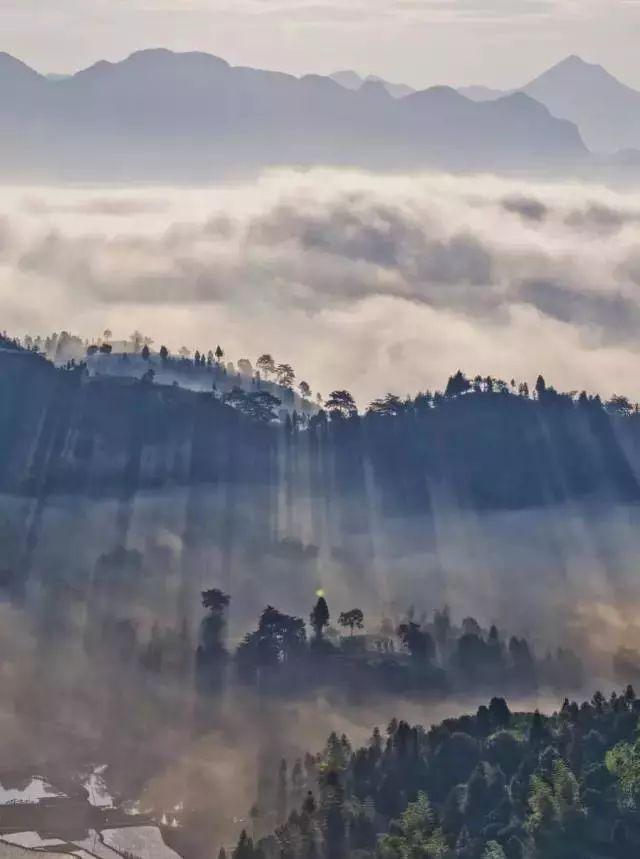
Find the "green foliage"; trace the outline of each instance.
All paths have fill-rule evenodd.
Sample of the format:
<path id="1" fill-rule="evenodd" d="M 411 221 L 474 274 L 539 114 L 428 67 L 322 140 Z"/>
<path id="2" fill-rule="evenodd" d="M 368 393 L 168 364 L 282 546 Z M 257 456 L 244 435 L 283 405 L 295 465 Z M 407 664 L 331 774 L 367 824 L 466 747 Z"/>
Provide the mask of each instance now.
<path id="1" fill-rule="evenodd" d="M 529 799 L 529 805 L 531 810 L 531 814 L 527 822 L 528 829 L 534 835 L 539 832 L 549 828 L 556 822 L 556 811 L 552 786 L 542 776 L 535 774 L 531 780 L 531 791 Z"/>
<path id="2" fill-rule="evenodd" d="M 553 765 L 552 780 L 555 803 L 559 820 L 562 825 L 570 824 L 583 817 L 584 811 L 580 798 L 580 792 L 578 782 L 575 776 L 563 760 L 556 760 Z"/>
<path id="3" fill-rule="evenodd" d="M 573 773 L 561 758 L 553 761 L 550 778 L 538 773 L 532 775 L 529 802 L 531 813 L 526 823 L 526 827 L 539 847 L 545 850 L 550 859 L 555 856 L 565 857 L 567 848 L 577 848 L 583 836 L 583 825 L 586 819 L 586 813 L 581 801 L 578 781 Z"/>
<path id="4" fill-rule="evenodd" d="M 449 719 L 426 730 L 393 718 L 388 726 L 386 743 L 378 730 L 367 745 L 354 751 L 345 736 L 331 735 L 322 754 L 305 760 L 305 770 L 320 790 L 320 803 L 305 800 L 301 814 L 291 814 L 280 859 L 599 859 L 637 856 L 640 819 L 635 800 L 640 782 L 640 742 L 636 736 L 640 707 L 631 686 L 622 695 L 598 696 L 582 705 L 566 700 L 560 711 L 549 716 L 510 712 L 506 702 L 497 698 L 473 714 Z M 301 821 L 317 836 L 313 849 L 294 847 Z"/>
<path id="5" fill-rule="evenodd" d="M 483 854 L 483 859 L 506 859 L 506 855 L 503 849 L 499 843 L 495 841 L 489 841 L 486 846 L 485 850 Z"/>
<path id="6" fill-rule="evenodd" d="M 605 763 L 609 772 L 617 778 L 622 804 L 636 808 L 640 799 L 640 738 L 632 744 L 628 742 L 621 742 L 607 752 L 605 758 Z"/>
<path id="7" fill-rule="evenodd" d="M 332 732 L 328 739 L 322 755 L 322 760 L 321 771 L 324 772 L 328 771 L 339 772 L 343 771 L 347 766 L 351 756 L 352 750 L 351 746 L 345 734 L 338 738 L 337 732 Z"/>
<path id="8" fill-rule="evenodd" d="M 395 825 L 398 834 L 383 835 L 378 841 L 377 854 L 380 859 L 443 859 L 451 854 L 444 835 L 438 824 L 438 817 L 425 792 L 421 792 L 415 802 L 409 804 Z"/>

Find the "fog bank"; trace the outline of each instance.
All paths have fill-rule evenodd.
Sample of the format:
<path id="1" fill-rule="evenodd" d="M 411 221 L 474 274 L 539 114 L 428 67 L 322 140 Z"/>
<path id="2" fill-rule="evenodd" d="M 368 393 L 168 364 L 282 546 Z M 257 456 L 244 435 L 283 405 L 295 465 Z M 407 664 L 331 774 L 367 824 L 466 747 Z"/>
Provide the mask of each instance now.
<path id="1" fill-rule="evenodd" d="M 136 327 L 176 352 L 182 345 L 206 350 L 221 342 L 229 358 L 250 357 L 267 350 L 288 363 L 319 392 L 349 386 L 363 403 L 389 389 L 402 394 L 441 385 L 457 366 L 473 373 L 532 380 L 540 372 L 559 387 L 640 394 L 634 362 L 638 346 L 640 263 L 640 194 L 615 192 L 596 185 L 546 184 L 479 176 L 456 177 L 434 174 L 391 177 L 327 170 L 266 173 L 252 184 L 203 188 L 4 188 L 0 198 L 0 289 L 4 326 L 14 334 L 66 329 L 92 340 L 108 328 L 124 338 Z"/>

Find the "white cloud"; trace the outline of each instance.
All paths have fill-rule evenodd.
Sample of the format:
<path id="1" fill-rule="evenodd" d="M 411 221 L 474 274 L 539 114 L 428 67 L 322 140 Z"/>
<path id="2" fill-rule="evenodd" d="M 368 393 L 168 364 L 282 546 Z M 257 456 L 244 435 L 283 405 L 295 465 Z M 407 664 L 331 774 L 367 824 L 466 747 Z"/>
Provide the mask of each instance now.
<path id="1" fill-rule="evenodd" d="M 328 171 L 282 172 L 249 185 L 206 189 L 153 189 L 132 191 L 5 190 L 0 239 L 0 292 L 5 327 L 25 331 L 68 328 L 90 337 L 108 327 L 125 335 L 136 326 L 172 347 L 207 348 L 222 339 L 229 355 L 252 357 L 267 349 L 292 364 L 319 389 L 349 385 L 364 399 L 392 390 L 404 393 L 441 385 L 458 365 L 469 372 L 532 379 L 539 371 L 563 388 L 594 388 L 607 395 L 615 388 L 638 398 L 640 389 L 635 370 L 640 314 L 638 240 L 640 229 L 640 197 L 587 186 L 538 185 L 479 177 L 454 178 L 434 175 L 384 177 Z"/>

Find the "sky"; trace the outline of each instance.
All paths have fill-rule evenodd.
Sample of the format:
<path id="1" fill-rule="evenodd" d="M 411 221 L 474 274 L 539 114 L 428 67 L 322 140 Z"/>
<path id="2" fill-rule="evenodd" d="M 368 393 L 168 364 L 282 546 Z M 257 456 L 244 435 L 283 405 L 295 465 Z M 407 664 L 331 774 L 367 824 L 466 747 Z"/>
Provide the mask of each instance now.
<path id="1" fill-rule="evenodd" d="M 118 60 L 138 49 L 152 47 L 212 52 L 234 64 L 279 70 L 295 74 L 314 72 L 324 74 L 347 68 L 420 87 L 444 83 L 456 86 L 474 83 L 502 87 L 520 86 L 569 54 L 577 54 L 589 62 L 598 62 L 629 85 L 640 88 L 640 64 L 637 60 L 637 44 L 640 31 L 640 0 L 0 0 L 1 48 L 42 72 L 67 74 L 101 59 Z"/>

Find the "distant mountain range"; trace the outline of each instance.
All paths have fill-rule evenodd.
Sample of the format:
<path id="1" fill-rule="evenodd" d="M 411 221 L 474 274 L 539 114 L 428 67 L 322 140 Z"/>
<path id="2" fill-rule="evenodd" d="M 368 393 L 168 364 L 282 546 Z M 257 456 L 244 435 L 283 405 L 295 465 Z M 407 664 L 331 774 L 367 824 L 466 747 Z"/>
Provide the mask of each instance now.
<path id="1" fill-rule="evenodd" d="M 621 82 L 599 65 L 588 63 L 576 56 L 570 56 L 522 87 L 504 90 L 480 86 L 459 87 L 458 92 L 471 100 L 482 102 L 494 100 L 516 92 L 525 93 L 547 107 L 554 116 L 566 119 L 576 124 L 586 144 L 595 153 L 612 153 L 627 149 L 640 149 L 640 93 Z M 331 76 L 334 80 L 351 89 L 356 89 L 366 81 L 354 72 L 344 71 Z M 384 85 L 393 96 L 405 95 L 412 89 L 402 84 L 389 84 L 383 81 Z"/>
<path id="2" fill-rule="evenodd" d="M 0 169 L 5 175 L 56 178 L 197 178 L 272 165 L 337 165 L 390 169 L 436 166 L 457 169 L 521 168 L 574 164 L 588 154 L 575 124 L 551 115 L 548 109 L 526 94 L 516 92 L 488 102 L 477 102 L 445 86 L 392 97 L 387 83 L 367 79 L 355 90 L 316 74 L 302 77 L 230 65 L 222 59 L 203 53 L 178 54 L 161 49 L 138 52 L 119 63 L 100 62 L 69 77 L 44 77 L 8 54 L 0 54 Z"/>
<path id="3" fill-rule="evenodd" d="M 640 92 L 632 89 L 619 81 L 599 65 L 589 64 L 573 55 L 552 68 L 524 87 L 522 91 L 544 104 L 555 115 L 568 119 L 577 124 L 586 143 L 594 151 L 612 152 L 630 148 L 640 148 Z"/>
<path id="4" fill-rule="evenodd" d="M 359 90 L 365 83 L 370 82 L 381 83 L 391 96 L 396 98 L 400 98 L 416 92 L 414 88 L 405 84 L 392 83 L 374 75 L 363 77 L 350 70 L 346 70 L 330 74 L 331 79 L 332 79 L 344 87 L 351 90 Z"/>

